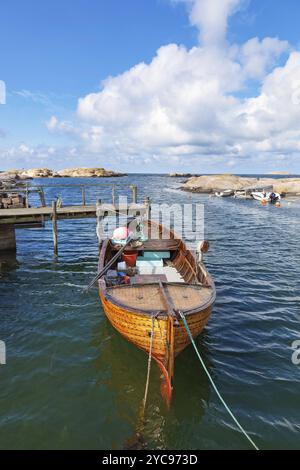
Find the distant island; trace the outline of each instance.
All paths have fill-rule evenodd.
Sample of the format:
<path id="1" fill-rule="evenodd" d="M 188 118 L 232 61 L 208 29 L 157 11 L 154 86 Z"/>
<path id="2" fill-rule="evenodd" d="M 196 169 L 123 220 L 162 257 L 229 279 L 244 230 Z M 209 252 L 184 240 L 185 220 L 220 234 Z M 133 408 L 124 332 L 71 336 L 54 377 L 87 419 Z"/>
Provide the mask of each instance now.
<path id="1" fill-rule="evenodd" d="M 273 186 L 273 190 L 281 194 L 292 195 L 300 195 L 300 178 L 264 178 L 244 177 L 228 174 L 221 175 L 204 175 L 202 176 L 189 178 L 187 182 L 182 187 L 183 190 L 197 193 L 211 193 L 228 189 L 233 190 L 242 190 L 251 187 Z"/>
<path id="2" fill-rule="evenodd" d="M 171 173 L 170 172 L 169 177 L 174 177 L 172 178 L 179 177 L 184 177 L 188 178 L 196 176 L 200 176 L 198 175 L 187 173 L 179 173 L 173 172 L 175 173 Z"/>
<path id="3" fill-rule="evenodd" d="M 117 172 L 110 170 L 106 170 L 103 168 L 73 168 L 56 171 L 45 168 L 34 168 L 36 169 L 22 170 L 17 170 L 15 169 L 0 173 L 0 179 L 7 178 L 18 179 L 48 178 L 71 177 L 69 178 L 82 177 L 91 178 L 114 177 L 118 177 L 125 176 L 125 174 Z"/>

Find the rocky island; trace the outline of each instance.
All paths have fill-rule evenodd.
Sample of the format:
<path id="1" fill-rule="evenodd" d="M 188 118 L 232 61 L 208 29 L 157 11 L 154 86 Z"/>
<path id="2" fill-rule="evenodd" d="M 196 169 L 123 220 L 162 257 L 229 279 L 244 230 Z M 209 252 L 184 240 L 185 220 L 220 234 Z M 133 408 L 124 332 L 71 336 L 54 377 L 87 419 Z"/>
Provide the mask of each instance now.
<path id="1" fill-rule="evenodd" d="M 106 170 L 103 168 L 73 168 L 69 169 L 66 169 L 58 171 L 57 173 L 52 176 L 56 177 L 54 176 L 63 177 L 90 177 L 94 178 L 109 177 L 118 177 L 125 176 L 125 174 L 124 174 L 110 170 Z"/>
<path id="2" fill-rule="evenodd" d="M 243 190 L 250 187 L 273 186 L 273 190 L 281 194 L 290 195 L 300 195 L 300 178 L 264 178 L 244 177 L 228 174 L 221 175 L 204 175 L 197 177 L 192 177 L 186 182 L 182 188 L 182 190 L 199 193 L 213 193 L 217 191 L 229 190 Z"/>
<path id="3" fill-rule="evenodd" d="M 188 173 L 179 173 L 173 172 L 175 173 L 171 173 L 170 172 L 169 177 L 175 178 L 180 177 L 182 177 L 188 178 L 198 176 L 200 175 L 195 175 Z"/>
<path id="4" fill-rule="evenodd" d="M 124 174 L 110 170 L 106 170 L 103 168 L 74 168 L 61 170 L 57 171 L 51 170 L 47 168 L 34 168 L 36 169 L 22 170 L 17 170 L 15 169 L 0 173 L 0 179 L 5 179 L 9 178 L 19 180 L 37 178 L 73 177 L 99 178 L 104 177 L 118 177 L 125 176 Z"/>

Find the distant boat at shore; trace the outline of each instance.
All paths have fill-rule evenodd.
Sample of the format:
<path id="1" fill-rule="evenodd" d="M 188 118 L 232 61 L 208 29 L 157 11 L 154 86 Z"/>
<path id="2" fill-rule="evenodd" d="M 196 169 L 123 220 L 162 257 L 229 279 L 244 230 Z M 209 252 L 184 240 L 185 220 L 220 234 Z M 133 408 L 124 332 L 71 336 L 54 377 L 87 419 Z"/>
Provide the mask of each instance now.
<path id="1" fill-rule="evenodd" d="M 234 191 L 229 189 L 228 190 L 220 191 L 219 192 L 215 192 L 215 196 L 221 198 L 226 197 L 230 197 L 234 195 Z"/>
<path id="2" fill-rule="evenodd" d="M 254 192 L 251 194 L 253 198 L 254 199 L 263 203 L 269 203 L 267 202 L 273 203 L 280 202 L 281 198 L 281 196 L 279 193 L 269 192 Z"/>

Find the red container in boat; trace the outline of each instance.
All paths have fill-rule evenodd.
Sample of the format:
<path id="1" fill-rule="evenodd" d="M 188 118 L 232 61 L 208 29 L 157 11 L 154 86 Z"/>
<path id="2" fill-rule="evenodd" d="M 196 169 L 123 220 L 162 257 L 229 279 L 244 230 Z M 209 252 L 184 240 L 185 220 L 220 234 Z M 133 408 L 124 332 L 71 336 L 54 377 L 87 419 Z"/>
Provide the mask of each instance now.
<path id="1" fill-rule="evenodd" d="M 125 261 L 127 266 L 131 267 L 135 267 L 136 265 L 136 264 L 138 253 L 133 251 L 129 251 L 125 253 L 123 253 L 122 258 L 123 261 Z"/>

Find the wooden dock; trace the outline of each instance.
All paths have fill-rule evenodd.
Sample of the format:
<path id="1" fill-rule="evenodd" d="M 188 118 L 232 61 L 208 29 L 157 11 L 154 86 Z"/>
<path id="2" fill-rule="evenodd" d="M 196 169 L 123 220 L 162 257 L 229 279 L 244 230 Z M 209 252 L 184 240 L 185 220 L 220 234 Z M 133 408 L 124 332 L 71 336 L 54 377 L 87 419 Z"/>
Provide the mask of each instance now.
<path id="1" fill-rule="evenodd" d="M 116 204 L 115 188 L 113 186 L 112 197 L 113 203 L 104 203 L 100 200 L 96 201 L 95 204 L 85 204 L 86 200 L 85 193 L 83 193 L 83 204 L 77 205 L 64 206 L 60 207 L 57 201 L 53 201 L 51 206 L 47 205 L 39 207 L 28 207 L 18 208 L 0 209 L 0 252 L 16 251 L 16 244 L 15 229 L 32 228 L 44 227 L 45 222 L 52 220 L 53 233 L 54 251 L 56 256 L 58 253 L 58 220 L 90 218 L 97 218 L 102 221 L 105 217 L 122 215 L 129 216 L 138 216 L 144 214 L 149 214 L 150 208 L 150 201 L 147 197 L 144 203 L 137 203 L 137 188 L 134 186 L 130 186 L 133 196 L 133 202 L 126 204 Z"/>
<path id="2" fill-rule="evenodd" d="M 0 225 L 7 224 L 11 224 L 15 225 L 15 228 L 23 228 L 21 224 L 29 224 L 40 223 L 52 219 L 53 211 L 53 206 L 47 206 L 45 207 L 22 208 L 12 209 L 0 209 Z M 56 207 L 57 220 L 67 219 L 90 218 L 96 218 L 97 204 L 94 205 L 90 205 L 84 206 L 78 205 L 61 207 L 61 208 Z M 104 216 L 112 215 L 121 213 L 124 214 L 132 214 L 145 209 L 145 205 L 132 203 L 127 206 L 123 205 L 103 204 L 97 206 L 102 211 Z"/>
<path id="3" fill-rule="evenodd" d="M 16 209 L 0 209 L 0 224 L 14 224 L 17 229 L 19 224 L 31 224 L 43 222 L 52 218 L 53 210 L 52 206 L 44 207 L 18 208 Z M 57 215 L 59 219 L 66 219 L 88 217 L 96 217 L 96 205 L 84 206 L 68 206 L 60 208 L 57 208 Z"/>

